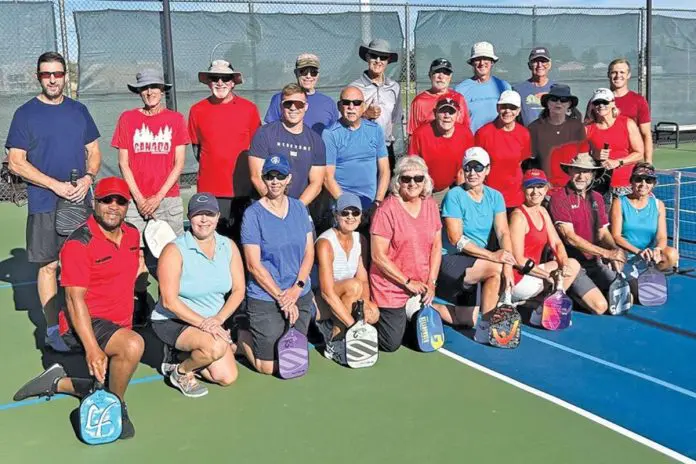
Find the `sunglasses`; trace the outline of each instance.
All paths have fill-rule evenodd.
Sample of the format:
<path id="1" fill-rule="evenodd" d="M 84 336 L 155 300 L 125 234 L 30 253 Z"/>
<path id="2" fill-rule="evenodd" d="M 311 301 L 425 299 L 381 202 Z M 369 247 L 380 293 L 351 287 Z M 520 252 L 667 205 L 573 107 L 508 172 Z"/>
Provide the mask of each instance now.
<path id="1" fill-rule="evenodd" d="M 446 106 L 437 110 L 438 113 L 446 113 L 450 115 L 453 115 L 457 113 L 457 110 L 449 106 Z"/>
<path id="2" fill-rule="evenodd" d="M 355 100 L 345 99 L 341 99 L 340 102 L 341 105 L 347 107 L 351 105 L 352 103 L 352 106 L 357 107 L 361 106 L 364 102 L 365 101 L 357 99 Z"/>
<path id="3" fill-rule="evenodd" d="M 631 177 L 631 182 L 636 183 L 646 182 L 646 183 L 651 185 L 656 183 L 656 178 L 647 176 L 639 175 Z"/>
<path id="4" fill-rule="evenodd" d="M 451 70 L 444 68 L 442 69 L 437 69 L 433 71 L 432 72 L 433 76 L 435 74 L 440 74 L 438 73 L 444 74 L 448 76 L 452 75 L 452 70 Z"/>
<path id="5" fill-rule="evenodd" d="M 318 77 L 319 71 L 317 68 L 310 67 L 306 67 L 308 68 L 302 68 L 298 70 L 299 75 L 304 76 Z"/>
<path id="6" fill-rule="evenodd" d="M 128 200 L 125 198 L 119 195 L 108 195 L 108 196 L 97 199 L 98 202 L 105 205 L 109 205 L 113 203 L 114 201 L 116 202 L 118 206 L 124 206 L 128 204 Z"/>
<path id="7" fill-rule="evenodd" d="M 507 110 L 514 111 L 519 109 L 520 108 L 516 106 L 511 104 L 499 104 L 498 106 L 500 110 Z"/>
<path id="8" fill-rule="evenodd" d="M 37 73 L 38 77 L 41 79 L 48 79 L 52 76 L 59 79 L 65 77 L 66 73 L 65 71 L 47 72 L 49 71 L 42 71 Z"/>
<path id="9" fill-rule="evenodd" d="M 210 82 L 216 82 L 221 81 L 225 83 L 231 82 L 234 78 L 234 76 L 232 75 L 211 75 L 209 78 Z"/>
<path id="10" fill-rule="evenodd" d="M 594 106 L 607 106 L 611 103 L 609 101 L 603 100 L 595 100 L 597 101 L 593 101 L 592 104 Z"/>
<path id="11" fill-rule="evenodd" d="M 286 100 L 282 102 L 282 104 L 283 108 L 288 109 L 292 109 L 294 105 L 295 109 L 304 109 L 306 105 L 306 102 L 302 101 L 294 100 Z"/>
<path id="12" fill-rule="evenodd" d="M 282 174 L 275 171 L 271 171 L 263 175 L 263 179 L 267 181 L 271 181 L 277 178 L 280 182 L 281 181 L 285 180 L 288 176 L 286 174 Z"/>
<path id="13" fill-rule="evenodd" d="M 467 164 L 463 167 L 464 172 L 467 173 L 474 171 L 478 173 L 484 172 L 485 166 L 477 162 L 472 162 Z"/>
<path id="14" fill-rule="evenodd" d="M 361 211 L 354 209 L 345 209 L 340 212 L 340 215 L 345 218 L 346 218 L 352 215 L 354 217 L 358 217 L 361 215 Z"/>
<path id="15" fill-rule="evenodd" d="M 556 102 L 567 103 L 571 101 L 571 99 L 567 97 L 550 96 L 549 95 L 548 100 L 552 102 Z"/>
<path id="16" fill-rule="evenodd" d="M 401 176 L 400 177 L 400 182 L 404 184 L 410 184 L 412 180 L 413 181 L 418 184 L 424 182 L 425 178 L 425 176 L 424 175 L 420 175 L 412 176 L 403 175 Z"/>
<path id="17" fill-rule="evenodd" d="M 367 53 L 367 58 L 372 60 L 379 61 L 388 61 L 389 59 L 389 55 L 383 55 L 371 53 Z"/>

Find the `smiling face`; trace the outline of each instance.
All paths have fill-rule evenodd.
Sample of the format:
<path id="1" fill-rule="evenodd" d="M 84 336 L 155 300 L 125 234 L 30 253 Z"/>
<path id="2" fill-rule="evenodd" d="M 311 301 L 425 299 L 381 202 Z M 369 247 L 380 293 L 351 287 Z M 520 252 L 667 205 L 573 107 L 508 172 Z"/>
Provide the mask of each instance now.
<path id="1" fill-rule="evenodd" d="M 352 207 L 348 207 L 341 211 L 335 213 L 337 227 L 340 231 L 344 233 L 348 233 L 352 232 L 356 230 L 360 224 L 361 220 L 361 211 L 356 208 Z"/>
<path id="2" fill-rule="evenodd" d="M 454 126 L 457 116 L 457 110 L 449 106 L 444 106 L 436 110 L 435 117 L 436 124 L 442 132 L 446 132 L 450 131 Z"/>
<path id="3" fill-rule="evenodd" d="M 226 99 L 231 93 L 235 86 L 234 80 L 232 75 L 211 75 L 208 79 L 208 86 L 211 91 L 211 94 L 216 98 L 220 100 Z"/>
<path id="4" fill-rule="evenodd" d="M 540 183 L 524 188 L 525 204 L 528 206 L 536 206 L 541 205 L 542 201 L 543 201 L 548 190 L 548 184 L 544 183 Z"/>
<path id="5" fill-rule="evenodd" d="M 201 211 L 189 218 L 191 227 L 192 234 L 199 240 L 204 240 L 212 236 L 216 229 L 219 220 L 220 214 L 206 211 Z"/>
<path id="6" fill-rule="evenodd" d="M 584 191 L 588 190 L 591 186 L 594 178 L 594 171 L 590 170 L 573 167 L 570 167 L 568 173 L 572 184 L 576 191 Z"/>
<path id="7" fill-rule="evenodd" d="M 446 92 L 449 87 L 452 77 L 452 72 L 446 69 L 441 69 L 434 72 L 430 74 L 431 86 L 431 90 L 435 93 L 442 93 Z"/>
<path id="8" fill-rule="evenodd" d="M 307 101 L 305 93 L 301 92 L 288 95 L 283 95 L 281 104 L 283 119 L 286 123 L 293 125 L 299 124 L 302 122 L 307 109 Z"/>
<path id="9" fill-rule="evenodd" d="M 157 85 L 150 85 L 143 88 L 139 92 L 144 105 L 147 108 L 154 108 L 160 105 L 162 98 L 164 94 L 164 87 Z"/>
<path id="10" fill-rule="evenodd" d="M 388 55 L 385 55 L 373 52 L 368 52 L 366 55 L 369 70 L 373 76 L 379 76 L 383 75 L 386 69 L 388 62 Z"/>
<path id="11" fill-rule="evenodd" d="M 418 197 L 423 193 L 425 184 L 425 173 L 419 169 L 409 169 L 402 172 L 399 179 L 399 192 L 401 196 L 405 201 L 409 201 Z"/>
<path id="12" fill-rule="evenodd" d="M 517 116 L 520 112 L 520 108 L 514 105 L 510 104 L 498 104 L 497 109 L 501 122 L 506 125 L 514 123 Z"/>
<path id="13" fill-rule="evenodd" d="M 563 99 L 556 97 L 549 97 L 547 103 L 550 115 L 559 116 L 566 116 L 569 109 L 570 109 L 571 103 L 569 99 Z"/>
<path id="14" fill-rule="evenodd" d="M 276 171 L 270 171 L 262 176 L 263 181 L 268 191 L 266 196 L 270 199 L 275 199 L 285 194 L 285 191 L 291 180 L 291 175 L 286 176 Z"/>
<path id="15" fill-rule="evenodd" d="M 355 123 L 359 121 L 365 109 L 363 94 L 361 90 L 355 87 L 348 87 L 342 91 L 339 99 L 338 106 L 339 111 L 343 119 L 347 122 L 351 124 Z"/>
<path id="16" fill-rule="evenodd" d="M 625 63 L 616 63 L 609 69 L 608 76 L 611 84 L 612 90 L 623 89 L 621 88 L 627 87 L 631 76 L 629 65 Z"/>
<path id="17" fill-rule="evenodd" d="M 615 105 L 613 101 L 597 100 L 592 103 L 592 109 L 596 116 L 604 118 L 609 118 L 612 114 L 613 109 Z"/>
<path id="18" fill-rule="evenodd" d="M 41 63 L 37 74 L 42 91 L 42 93 L 47 99 L 52 100 L 60 98 L 63 93 L 65 85 L 65 70 L 62 63 L 55 61 L 43 62 Z"/>
<path id="19" fill-rule="evenodd" d="M 549 71 L 551 67 L 551 61 L 545 58 L 541 57 L 533 60 L 529 62 L 529 66 L 533 77 L 538 79 L 542 79 L 548 76 Z"/>
<path id="20" fill-rule="evenodd" d="M 295 74 L 297 78 L 298 84 L 303 88 L 309 93 L 313 93 L 317 85 L 319 78 L 319 69 L 315 67 L 303 67 L 305 68 L 296 69 Z"/>
<path id="21" fill-rule="evenodd" d="M 646 197 L 651 194 L 654 188 L 655 184 L 655 178 L 648 176 L 635 175 L 631 177 L 631 184 L 632 190 L 638 197 L 642 198 Z"/>
<path id="22" fill-rule="evenodd" d="M 128 200 L 119 195 L 110 195 L 95 201 L 94 215 L 96 220 L 102 228 L 110 232 L 115 230 L 120 227 L 124 220 L 128 207 Z"/>
<path id="23" fill-rule="evenodd" d="M 465 165 L 462 169 L 465 182 L 468 186 L 472 188 L 480 186 L 483 184 L 486 177 L 490 171 L 490 166 L 484 166 L 480 163 L 476 161 L 471 161 Z"/>
<path id="24" fill-rule="evenodd" d="M 484 57 L 480 57 L 472 60 L 471 65 L 474 70 L 474 73 L 477 78 L 486 78 L 490 77 L 492 71 L 493 65 L 493 60 L 490 58 Z"/>

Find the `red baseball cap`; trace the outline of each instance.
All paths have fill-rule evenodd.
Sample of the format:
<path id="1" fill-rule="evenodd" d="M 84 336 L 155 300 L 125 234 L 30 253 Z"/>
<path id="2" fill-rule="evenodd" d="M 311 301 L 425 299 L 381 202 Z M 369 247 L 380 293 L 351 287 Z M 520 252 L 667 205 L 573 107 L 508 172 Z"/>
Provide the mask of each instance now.
<path id="1" fill-rule="evenodd" d="M 526 171 L 523 176 L 523 188 L 527 188 L 534 185 L 547 184 L 548 180 L 543 170 L 534 168 Z"/>
<path id="2" fill-rule="evenodd" d="M 131 195 L 127 183 L 122 178 L 116 177 L 107 177 L 100 180 L 97 184 L 94 190 L 94 195 L 97 200 L 111 195 L 118 195 L 128 200 L 131 200 Z"/>

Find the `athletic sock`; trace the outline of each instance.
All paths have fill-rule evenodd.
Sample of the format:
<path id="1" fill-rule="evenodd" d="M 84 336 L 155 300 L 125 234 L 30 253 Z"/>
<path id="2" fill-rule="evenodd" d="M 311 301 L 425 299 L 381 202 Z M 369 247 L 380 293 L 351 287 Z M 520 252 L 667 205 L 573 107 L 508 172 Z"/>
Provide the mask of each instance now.
<path id="1" fill-rule="evenodd" d="M 476 326 L 474 340 L 479 343 L 485 344 L 489 344 L 489 338 L 490 322 L 485 320 L 481 319 Z"/>
<path id="2" fill-rule="evenodd" d="M 81 378 L 71 378 L 72 383 L 75 394 L 77 396 L 80 398 L 86 397 L 91 391 L 95 382 L 91 379 Z"/>

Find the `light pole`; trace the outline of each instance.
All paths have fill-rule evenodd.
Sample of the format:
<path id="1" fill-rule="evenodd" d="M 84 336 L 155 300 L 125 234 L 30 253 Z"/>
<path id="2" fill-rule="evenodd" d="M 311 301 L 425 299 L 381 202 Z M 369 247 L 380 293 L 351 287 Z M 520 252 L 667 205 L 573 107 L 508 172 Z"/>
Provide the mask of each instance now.
<path id="1" fill-rule="evenodd" d="M 646 83 L 645 87 L 646 91 L 646 100 L 650 105 L 651 99 L 651 87 L 652 65 L 652 14 L 652 0 L 646 0 L 646 11 L 647 15 L 646 22 L 646 43 L 645 47 L 646 75 Z"/>

